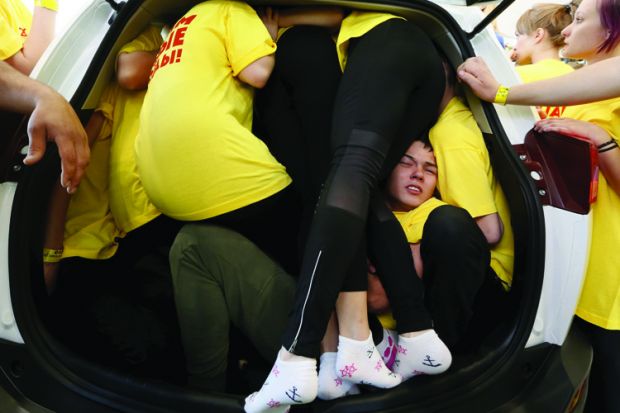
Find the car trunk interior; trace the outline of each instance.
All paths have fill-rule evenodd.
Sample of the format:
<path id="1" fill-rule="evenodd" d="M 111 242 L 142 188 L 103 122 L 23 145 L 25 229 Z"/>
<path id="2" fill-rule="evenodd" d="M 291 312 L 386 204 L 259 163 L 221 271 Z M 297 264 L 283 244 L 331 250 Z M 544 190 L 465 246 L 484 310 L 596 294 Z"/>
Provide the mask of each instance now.
<path id="1" fill-rule="evenodd" d="M 97 358 L 75 344 L 72 335 L 80 335 L 80 328 L 57 330 L 58 321 L 50 320 L 39 264 L 42 241 L 47 190 L 54 182 L 54 172 L 58 167 L 57 154 L 49 153 L 41 164 L 21 176 L 15 200 L 15 210 L 11 228 L 19 228 L 20 235 L 14 240 L 11 256 L 19 273 L 30 274 L 29 280 L 15 280 L 22 291 L 34 291 L 34 300 L 16 305 L 16 313 L 28 314 L 34 322 L 25 328 L 24 335 L 40 349 L 42 358 L 52 360 L 51 365 L 62 365 L 61 374 L 85 394 L 96 399 L 105 394 L 114 403 L 133 405 L 133 411 L 234 411 L 241 406 L 243 394 L 202 393 L 183 387 L 183 360 L 175 324 L 167 332 L 170 345 L 162 355 L 167 359 L 149 366 L 119 364 L 104 357 Z M 541 209 L 528 175 L 506 137 L 493 107 L 468 95 L 469 105 L 482 106 L 485 119 L 478 119 L 483 129 L 494 169 L 508 199 L 515 239 L 515 259 L 514 282 L 510 295 L 512 310 L 476 351 L 456 357 L 449 373 L 433 377 L 417 377 L 390 391 L 369 391 L 360 396 L 350 397 L 329 402 L 318 401 L 306 408 L 310 411 L 385 411 L 403 406 L 414 406 L 422 411 L 431 411 L 481 388 L 508 364 L 527 341 L 535 315 L 541 289 L 544 254 L 544 227 Z M 112 77 L 116 54 L 122 45 L 135 37 L 152 21 L 166 21 L 179 17 L 198 1 L 130 0 L 121 8 L 76 93 L 71 103 L 82 110 L 81 117 L 86 118 L 96 106 L 103 90 Z M 328 1 L 250 2 L 259 5 L 329 5 L 392 12 L 415 22 L 427 32 L 455 66 L 474 53 L 466 35 L 448 13 L 437 5 L 424 1 L 341 2 Z M 259 386 L 270 365 L 257 361 L 255 370 L 244 373 L 243 379 Z M 153 255 L 152 262 L 141 263 L 144 273 L 160 273 L 165 266 L 165 253 Z M 254 352 L 232 348 L 250 358 L 255 357 Z M 167 309 L 166 318 L 175 313 L 173 307 Z M 239 380 L 241 376 L 232 376 L 231 383 Z M 236 387 L 240 393 L 247 389 Z"/>

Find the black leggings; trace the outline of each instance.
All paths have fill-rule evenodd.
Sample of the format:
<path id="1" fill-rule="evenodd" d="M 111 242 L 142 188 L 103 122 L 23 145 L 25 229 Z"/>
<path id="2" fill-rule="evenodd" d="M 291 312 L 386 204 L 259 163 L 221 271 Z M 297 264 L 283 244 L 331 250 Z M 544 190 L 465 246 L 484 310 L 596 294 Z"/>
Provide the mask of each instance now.
<path id="1" fill-rule="evenodd" d="M 266 86 L 257 92 L 255 99 L 255 109 L 254 128 L 256 134 L 264 141 L 278 161 L 284 165 L 293 180 L 292 186 L 302 204 L 301 245 L 304 244 L 317 200 L 328 173 L 331 156 L 330 139 L 333 105 L 341 75 L 337 54 L 329 30 L 316 26 L 296 26 L 286 31 L 278 41 L 278 47 L 276 53 L 276 65 Z"/>
<path id="2" fill-rule="evenodd" d="M 366 279 L 364 245 L 364 236 L 368 222 L 369 238 L 393 246 L 398 262 L 377 257 L 375 264 L 389 273 L 412 281 L 410 297 L 423 297 L 423 286 L 415 273 L 409 250 L 401 229 L 393 216 L 384 212 L 388 209 L 384 203 L 378 201 L 377 188 L 379 182 L 386 177 L 412 141 L 430 127 L 436 118 L 439 104 L 444 90 L 444 77 L 442 63 L 432 42 L 418 27 L 404 20 L 394 19 L 381 24 L 350 44 L 347 67 L 340 83 L 334 107 L 331 145 L 333 153 L 329 174 L 317 205 L 305 250 L 293 313 L 283 339 L 283 346 L 296 354 L 313 357 L 318 353 L 318 348 L 338 294 L 348 275 Z M 408 320 L 396 320 L 407 324 L 411 331 L 432 327 L 432 321 L 421 303 L 413 310 L 407 312 Z"/>

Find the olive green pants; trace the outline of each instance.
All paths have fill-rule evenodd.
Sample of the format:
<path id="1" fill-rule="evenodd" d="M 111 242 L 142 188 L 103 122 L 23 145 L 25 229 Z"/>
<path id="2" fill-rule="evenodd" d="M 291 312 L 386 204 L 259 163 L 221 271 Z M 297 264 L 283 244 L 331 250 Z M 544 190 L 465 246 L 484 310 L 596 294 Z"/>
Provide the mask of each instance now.
<path id="1" fill-rule="evenodd" d="M 186 224 L 176 238 L 170 252 L 170 260 L 176 305 L 187 365 L 189 386 L 207 390 L 224 390 L 229 344 L 229 327 L 232 322 L 247 337 L 266 360 L 274 360 L 281 345 L 281 336 L 285 328 L 293 301 L 296 281 L 244 236 L 225 228 L 202 223 Z"/>

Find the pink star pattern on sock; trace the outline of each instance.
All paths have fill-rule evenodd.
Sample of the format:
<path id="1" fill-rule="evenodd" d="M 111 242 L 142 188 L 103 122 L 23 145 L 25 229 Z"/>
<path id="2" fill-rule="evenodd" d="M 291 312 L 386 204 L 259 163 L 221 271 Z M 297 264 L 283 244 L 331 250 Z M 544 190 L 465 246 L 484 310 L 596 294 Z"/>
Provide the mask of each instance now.
<path id="1" fill-rule="evenodd" d="M 281 403 L 272 399 L 266 404 L 271 408 L 279 407 Z"/>
<path id="2" fill-rule="evenodd" d="M 342 386 L 343 382 L 344 381 L 340 378 L 336 378 L 334 379 L 336 387 Z"/>
<path id="3" fill-rule="evenodd" d="M 272 373 L 277 377 L 279 375 L 280 371 L 279 372 L 278 368 L 276 364 L 272 370 Z"/>
<path id="4" fill-rule="evenodd" d="M 397 346 L 398 352 L 399 353 L 400 353 L 404 355 L 408 355 L 407 354 L 408 349 L 400 345 Z"/>
<path id="5" fill-rule="evenodd" d="M 375 364 L 375 369 L 376 371 L 380 371 L 382 369 L 382 365 L 381 361 L 377 361 L 376 366 Z"/>
<path id="6" fill-rule="evenodd" d="M 340 369 L 341 375 L 343 377 L 347 377 L 347 376 L 351 378 L 353 373 L 358 370 L 353 362 L 351 365 L 344 365 L 346 366 L 342 369 Z"/>

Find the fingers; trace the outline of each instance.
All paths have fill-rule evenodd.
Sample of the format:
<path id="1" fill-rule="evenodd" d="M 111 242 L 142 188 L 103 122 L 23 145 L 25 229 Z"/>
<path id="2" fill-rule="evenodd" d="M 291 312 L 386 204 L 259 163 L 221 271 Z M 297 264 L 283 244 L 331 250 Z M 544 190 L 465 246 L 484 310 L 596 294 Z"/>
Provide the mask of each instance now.
<path id="1" fill-rule="evenodd" d="M 45 129 L 35 124 L 32 124 L 29 122 L 28 128 L 29 146 L 27 155 L 23 161 L 27 165 L 31 165 L 41 160 L 45 152 L 46 146 L 46 142 Z"/>
<path id="2" fill-rule="evenodd" d="M 61 160 L 61 173 L 60 182 L 62 187 L 66 189 L 68 193 L 74 193 L 80 180 L 77 178 L 77 162 L 76 148 L 72 143 L 61 139 L 57 139 L 56 142 Z M 80 178 L 81 180 L 81 173 Z"/>
<path id="3" fill-rule="evenodd" d="M 469 86 L 473 88 L 476 85 L 480 83 L 478 79 L 472 74 L 465 70 L 461 70 L 461 68 L 459 68 L 458 74 L 459 78 Z"/>

